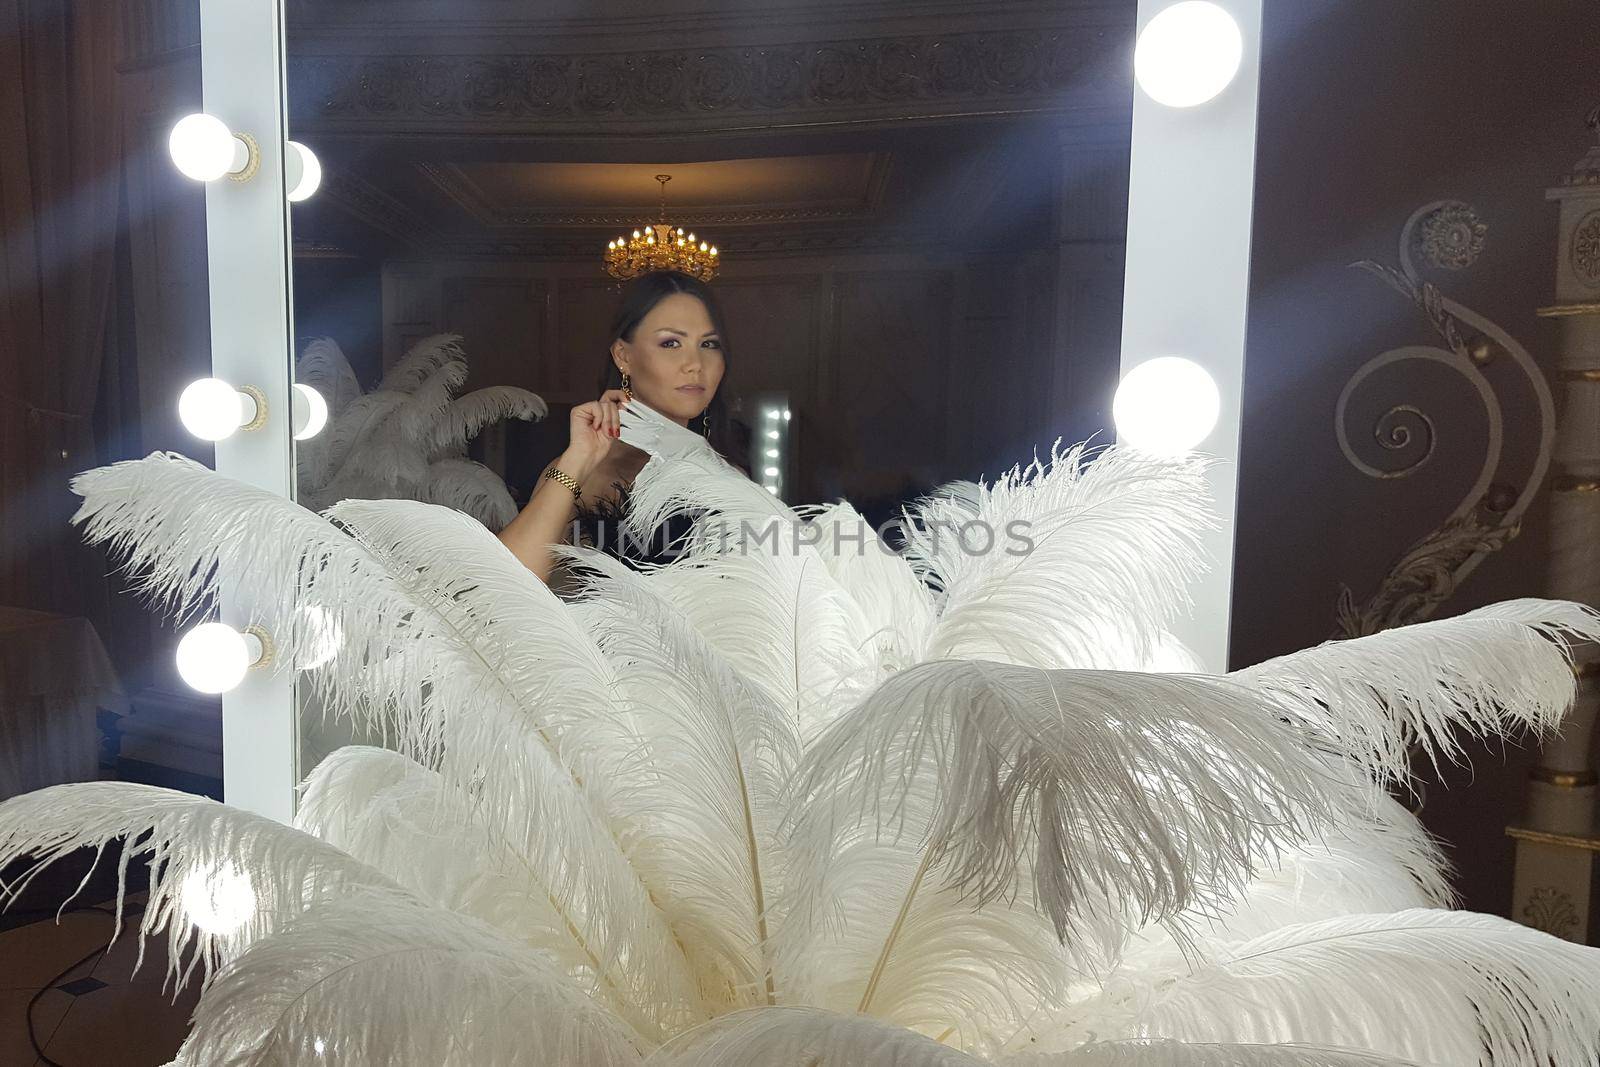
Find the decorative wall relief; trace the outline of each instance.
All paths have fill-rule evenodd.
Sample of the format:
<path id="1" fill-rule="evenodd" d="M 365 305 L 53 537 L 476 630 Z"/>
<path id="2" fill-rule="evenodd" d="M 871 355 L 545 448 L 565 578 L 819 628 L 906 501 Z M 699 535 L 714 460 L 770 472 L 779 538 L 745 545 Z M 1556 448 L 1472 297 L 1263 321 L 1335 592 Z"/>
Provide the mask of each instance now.
<path id="1" fill-rule="evenodd" d="M 1435 345 L 1410 345 L 1388 350 L 1366 362 L 1349 378 L 1336 403 L 1335 430 L 1341 450 L 1353 466 L 1375 480 L 1398 480 L 1416 475 L 1434 455 L 1437 428 L 1423 406 L 1403 401 L 1390 406 L 1369 430 L 1379 447 L 1409 456 L 1395 465 L 1383 468 L 1365 461 L 1351 445 L 1349 408 L 1352 397 L 1380 371 L 1411 361 L 1433 361 L 1455 370 L 1475 388 L 1483 407 L 1489 437 L 1480 474 L 1454 510 L 1399 558 L 1372 594 L 1359 603 L 1349 587 L 1342 588 L 1337 602 L 1337 637 L 1355 637 L 1426 619 L 1484 559 L 1517 535 L 1523 514 L 1542 485 L 1550 463 L 1556 428 L 1553 398 L 1547 382 L 1527 350 L 1499 326 L 1448 297 L 1439 286 L 1422 278 L 1417 257 L 1438 270 L 1459 271 L 1472 266 L 1483 250 L 1488 227 L 1468 204 L 1444 199 L 1424 205 L 1411 216 L 1401 231 L 1398 268 L 1367 260 L 1355 264 L 1395 290 L 1426 316 L 1443 343 Z M 1500 395 L 1485 370 L 1508 365 L 1528 383 L 1537 411 L 1516 417 L 1513 424 L 1538 434 L 1538 454 L 1527 472 L 1502 474 L 1505 423 Z"/>

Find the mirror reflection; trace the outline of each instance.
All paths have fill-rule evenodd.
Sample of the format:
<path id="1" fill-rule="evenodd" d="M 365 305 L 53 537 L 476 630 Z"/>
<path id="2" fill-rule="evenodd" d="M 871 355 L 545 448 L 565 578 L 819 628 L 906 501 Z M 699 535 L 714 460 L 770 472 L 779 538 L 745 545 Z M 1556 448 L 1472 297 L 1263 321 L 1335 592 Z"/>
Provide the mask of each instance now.
<path id="1" fill-rule="evenodd" d="M 988 476 L 1104 429 L 1117 376 L 1134 15 L 1052 3 L 860 4 L 684 2 L 651 5 L 595 0 L 527 9 L 487 2 L 454 6 L 448 23 L 424 4 L 305 3 L 289 8 L 287 59 L 291 135 L 320 161 L 321 187 L 292 210 L 297 380 L 326 400 L 327 429 L 298 443 L 299 501 L 316 508 L 346 497 L 412 497 L 460 509 L 490 527 L 542 577 L 550 578 L 549 541 L 605 541 L 645 455 L 614 437 L 623 390 L 710 440 L 723 456 L 791 505 L 847 498 L 875 525 L 935 485 Z"/>

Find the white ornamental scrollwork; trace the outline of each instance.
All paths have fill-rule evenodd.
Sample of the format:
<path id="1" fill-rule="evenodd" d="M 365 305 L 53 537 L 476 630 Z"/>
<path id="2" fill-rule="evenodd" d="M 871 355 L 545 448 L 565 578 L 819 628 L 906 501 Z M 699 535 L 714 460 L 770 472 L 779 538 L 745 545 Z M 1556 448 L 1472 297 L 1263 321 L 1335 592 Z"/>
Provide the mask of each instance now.
<path id="1" fill-rule="evenodd" d="M 1427 204 L 1415 211 L 1401 231 L 1398 269 L 1367 260 L 1353 265 L 1374 275 L 1411 301 L 1427 316 L 1443 345 L 1410 345 L 1389 350 L 1364 363 L 1347 382 L 1336 403 L 1335 428 L 1338 444 L 1351 465 L 1373 479 L 1391 480 L 1413 476 L 1433 456 L 1437 432 L 1434 420 L 1416 403 L 1391 404 L 1371 430 L 1376 444 L 1387 451 L 1412 451 L 1412 458 L 1386 469 L 1364 460 L 1353 448 L 1347 426 L 1351 397 L 1382 370 L 1413 361 L 1434 362 L 1457 372 L 1473 386 L 1484 411 L 1488 429 L 1485 460 L 1475 481 L 1454 510 L 1431 532 L 1414 544 L 1390 569 L 1373 595 L 1359 605 L 1348 586 L 1341 589 L 1337 606 L 1338 636 L 1359 636 L 1426 619 L 1486 557 L 1517 535 L 1522 517 L 1547 475 L 1555 436 L 1555 408 L 1550 388 L 1528 351 L 1496 324 L 1447 297 L 1436 285 L 1421 278 L 1413 253 L 1420 249 L 1433 265 L 1452 270 L 1471 263 L 1481 249 L 1484 228 L 1468 204 L 1446 200 Z M 1525 378 L 1537 404 L 1538 453 L 1520 488 L 1497 480 L 1504 451 L 1504 419 L 1499 395 L 1483 369 L 1508 360 Z M 1419 237 L 1419 226 L 1433 235 L 1432 241 Z"/>

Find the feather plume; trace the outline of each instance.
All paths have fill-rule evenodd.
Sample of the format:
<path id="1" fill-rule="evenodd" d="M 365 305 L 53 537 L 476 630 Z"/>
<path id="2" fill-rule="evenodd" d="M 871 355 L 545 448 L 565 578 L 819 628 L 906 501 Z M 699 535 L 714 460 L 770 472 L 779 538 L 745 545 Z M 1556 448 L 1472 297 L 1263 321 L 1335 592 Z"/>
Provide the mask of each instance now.
<path id="1" fill-rule="evenodd" d="M 526 421 L 544 420 L 548 413 L 548 406 L 542 397 L 530 391 L 512 386 L 492 386 L 478 389 L 464 396 L 451 400 L 430 427 L 423 449 L 430 461 L 458 453 L 485 426 L 510 418 Z"/>
<path id="2" fill-rule="evenodd" d="M 497 835 L 474 809 L 485 800 L 452 788 L 441 776 L 392 751 L 349 745 L 326 758 L 307 779 L 295 824 L 368 864 L 431 903 L 476 918 L 541 955 L 555 972 L 565 975 L 576 987 L 608 1006 L 640 1033 L 660 1035 L 659 1000 L 663 992 L 651 983 L 651 968 L 639 966 L 645 945 L 614 936 L 606 928 L 602 900 L 569 890 L 565 872 L 551 867 L 549 851 L 536 851 L 541 842 Z"/>
<path id="3" fill-rule="evenodd" d="M 646 540 L 668 517 L 693 512 L 702 513 L 695 529 L 687 536 L 690 556 L 744 540 L 747 529 L 763 533 L 775 528 L 781 541 L 790 533 L 785 527 L 800 525 L 793 512 L 778 499 L 717 454 L 703 437 L 684 428 L 635 398 L 621 408 L 620 440 L 652 456 L 633 481 L 626 523 L 635 536 Z"/>
<path id="4" fill-rule="evenodd" d="M 1008 1067 L 1422 1067 L 1413 1061 L 1354 1049 L 1336 1049 L 1296 1043 L 1275 1044 L 1189 1043 L 1165 1040 L 1127 1040 L 1087 1044 L 1065 1053 L 1016 1055 L 998 1061 Z"/>
<path id="5" fill-rule="evenodd" d="M 1403 782 L 1410 775 L 1410 745 L 1418 744 L 1434 762 L 1462 759 L 1458 730 L 1487 737 L 1523 728 L 1543 737 L 1557 729 L 1576 693 L 1567 640 L 1600 641 L 1600 612 L 1577 603 L 1529 598 L 1494 604 L 1450 619 L 1432 620 L 1295 652 L 1234 673 L 1232 677 L 1283 699 L 1313 730 L 1386 781 Z"/>
<path id="6" fill-rule="evenodd" d="M 376 433 L 407 400 L 407 394 L 396 391 L 376 391 L 356 398 L 325 431 L 312 440 L 319 442 L 308 460 L 306 488 L 321 489 L 331 481 L 354 453 Z"/>
<path id="7" fill-rule="evenodd" d="M 754 1064 L 770 1067 L 974 1067 L 982 1061 L 914 1032 L 867 1017 L 800 1007 L 757 1008 L 725 1015 L 686 1033 L 646 1058 L 647 1067 L 747 1067 Z"/>
<path id="8" fill-rule="evenodd" d="M 141 944 L 136 969 L 143 958 L 143 938 L 167 930 L 169 977 L 182 987 L 198 969 L 204 983 L 218 966 L 314 905 L 366 887 L 393 888 L 391 879 L 319 839 L 271 820 L 187 793 L 132 783 L 90 782 L 50 787 L 0 802 L 0 869 L 27 856 L 34 861 L 13 885 L 0 885 L 0 907 L 10 903 L 40 870 L 82 848 L 95 848 L 97 857 L 113 842 L 121 843 L 115 920 L 120 934 L 128 866 L 144 857 L 150 868 L 149 898 L 140 927 Z"/>
<path id="9" fill-rule="evenodd" d="M 1198 459 L 1158 460 L 1135 450 L 1108 448 L 1091 457 L 1082 445 L 1007 472 L 992 485 L 980 486 L 975 512 L 970 498 L 955 493 L 933 494 L 907 515 L 908 553 L 918 570 L 942 591 L 942 611 L 926 653 L 929 658 L 982 658 L 1045 668 L 1141 669 L 1150 661 L 1170 622 L 1188 608 L 1188 584 L 1204 568 L 1200 537 L 1212 523 L 1204 483 L 1204 463 Z"/>
<path id="10" fill-rule="evenodd" d="M 593 645 L 564 616 L 564 606 L 479 524 L 447 509 L 406 501 L 349 501 L 339 514 L 360 525 L 365 541 L 275 495 L 230 481 L 186 459 L 158 455 L 79 476 L 87 536 L 126 551 L 138 587 L 183 615 L 210 600 L 218 574 L 250 576 L 238 589 L 246 617 L 265 626 L 288 661 L 323 663 L 310 673 L 330 714 L 388 714 L 400 748 L 440 770 L 458 789 L 477 781 L 493 798 L 483 815 L 498 833 L 523 836 L 559 875 L 552 891 L 604 924 L 587 935 L 599 954 L 629 951 L 649 977 L 654 1000 L 669 1017 L 693 1011 L 697 1000 L 682 954 L 627 859 L 619 828 L 606 813 L 604 789 L 620 787 L 563 763 L 554 736 L 564 723 L 580 725 L 609 700 L 608 668 Z M 330 656 L 328 619 L 336 624 L 340 647 Z M 172 500 L 186 501 L 182 515 L 172 514 Z M 477 569 L 447 566 L 470 559 Z"/>
<path id="11" fill-rule="evenodd" d="M 1305 1042 L 1361 1048 L 1439 1064 L 1588 1064 L 1600 1056 L 1600 950 L 1577 945 L 1496 917 L 1450 911 L 1410 910 L 1391 914 L 1347 916 L 1285 928 L 1237 946 L 1209 966 L 1185 976 L 1163 980 L 1137 1018 L 1141 1035 L 1190 1041 Z"/>
<path id="12" fill-rule="evenodd" d="M 950 861 L 949 878 L 984 903 L 1014 892 L 1025 854 L 1031 854 L 1038 901 L 1062 938 L 1096 941 L 1127 923 L 1120 907 L 1104 912 L 1102 891 L 1131 906 L 1137 922 L 1163 921 L 1191 907 L 1222 903 L 1267 859 L 1312 833 L 1341 778 L 1270 715 L 1271 705 L 1223 679 L 1094 671 L 1049 671 L 981 661 L 933 661 L 896 675 L 833 726 L 808 752 L 802 770 L 808 802 L 804 818 L 823 827 L 811 855 L 826 856 L 829 832 L 843 822 L 900 810 L 904 784 L 920 774 L 937 776 L 938 786 L 924 842 L 934 866 Z"/>
<path id="13" fill-rule="evenodd" d="M 453 334 L 435 334 L 421 339 L 414 343 L 401 358 L 384 373 L 377 390 L 405 393 L 412 393 L 439 368 L 449 363 L 465 359 L 461 336 Z"/>
<path id="14" fill-rule="evenodd" d="M 362 392 L 359 382 L 341 348 L 331 337 L 314 338 L 307 344 L 296 364 L 295 383 L 308 385 L 322 395 L 327 405 L 329 420 L 336 419 Z"/>
<path id="15" fill-rule="evenodd" d="M 906 668 L 922 660 L 937 620 L 938 607 L 930 591 L 919 578 L 908 560 L 884 542 L 854 507 L 844 500 L 816 510 L 806 525 L 832 578 L 857 603 L 874 637 L 878 662 L 891 669 Z"/>
<path id="16" fill-rule="evenodd" d="M 470 515 L 491 530 L 499 531 L 515 519 L 518 509 L 501 477 L 482 464 L 463 458 L 436 459 L 428 468 L 428 477 L 423 494 L 426 502 L 454 509 Z"/>
<path id="17" fill-rule="evenodd" d="M 629 777 L 632 786 L 620 800 L 624 818 L 642 831 L 631 859 L 644 881 L 655 886 L 667 916 L 700 961 L 707 998 L 733 1005 L 775 1000 L 773 970 L 767 959 L 770 915 L 776 912 L 783 891 L 785 864 L 777 833 L 800 743 L 783 709 L 763 689 L 742 676 L 648 581 L 600 553 L 570 550 L 565 554 L 597 575 L 584 583 L 588 623 L 608 658 L 622 665 L 618 675 L 624 723 L 638 747 L 599 773 Z"/>
<path id="18" fill-rule="evenodd" d="M 370 892 L 313 909 L 279 935 L 254 945 L 219 974 L 196 1005 L 193 1027 L 175 1062 L 180 1067 L 245 1067 L 324 1062 L 365 1065 L 405 1063 L 495 1067 L 542 1063 L 622 1067 L 639 1063 L 645 1041 L 550 970 L 538 955 L 519 949 L 478 922 L 397 893 Z"/>

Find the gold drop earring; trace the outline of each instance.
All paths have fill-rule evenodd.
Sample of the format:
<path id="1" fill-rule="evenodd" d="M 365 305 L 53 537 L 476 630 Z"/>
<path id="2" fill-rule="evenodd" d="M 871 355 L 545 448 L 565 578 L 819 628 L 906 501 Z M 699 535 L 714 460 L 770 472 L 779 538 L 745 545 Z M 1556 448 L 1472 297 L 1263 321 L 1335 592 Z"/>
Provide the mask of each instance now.
<path id="1" fill-rule="evenodd" d="M 630 386 L 630 379 L 627 373 L 623 371 L 622 378 L 621 389 L 625 398 L 625 402 L 632 402 L 633 396 Z"/>

